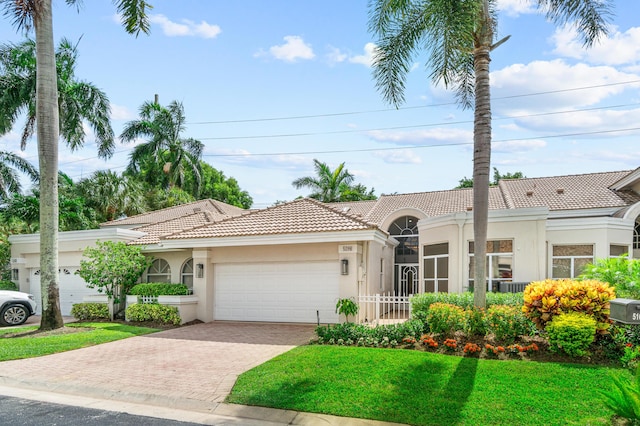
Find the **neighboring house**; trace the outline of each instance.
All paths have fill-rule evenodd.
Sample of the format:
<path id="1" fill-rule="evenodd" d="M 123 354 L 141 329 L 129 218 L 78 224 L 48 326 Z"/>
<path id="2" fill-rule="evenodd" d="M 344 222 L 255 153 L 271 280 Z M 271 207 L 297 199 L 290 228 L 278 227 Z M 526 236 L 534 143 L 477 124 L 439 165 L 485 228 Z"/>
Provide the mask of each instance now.
<path id="1" fill-rule="evenodd" d="M 144 282 L 161 281 L 186 283 L 197 298 L 197 317 L 202 321 L 222 320 L 289 322 L 339 322 L 335 307 L 337 299 L 380 293 L 413 294 L 423 292 L 462 292 L 473 286 L 473 202 L 471 188 L 444 191 L 380 196 L 379 200 L 325 204 L 309 199 L 301 199 L 260 210 L 247 211 L 216 201 L 206 200 L 105 223 L 99 230 L 60 233 L 61 303 L 64 315 L 85 295 L 95 293 L 73 272 L 77 270 L 83 249 L 99 240 L 111 239 L 141 245 L 155 260 L 143 278 Z M 498 186 L 491 188 L 487 252 L 488 285 L 490 290 L 504 290 L 505 283 L 577 276 L 584 265 L 596 259 L 628 253 L 633 257 L 640 256 L 640 169 L 628 171 L 500 181 Z M 39 270 L 38 235 L 12 235 L 12 268 L 22 290 L 39 294 Z"/>

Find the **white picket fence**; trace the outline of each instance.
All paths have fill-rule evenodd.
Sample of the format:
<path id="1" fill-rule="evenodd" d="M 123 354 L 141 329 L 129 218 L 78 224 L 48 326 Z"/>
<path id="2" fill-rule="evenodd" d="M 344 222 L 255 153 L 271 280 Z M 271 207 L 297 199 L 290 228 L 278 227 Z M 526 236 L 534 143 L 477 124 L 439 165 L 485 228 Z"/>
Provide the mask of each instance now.
<path id="1" fill-rule="evenodd" d="M 364 295 L 360 295 L 358 299 L 359 306 L 358 321 L 361 323 L 369 323 L 373 325 L 396 323 L 407 321 L 411 316 L 411 306 L 409 302 L 411 295 L 405 296 L 399 296 L 392 293 L 386 294 Z"/>

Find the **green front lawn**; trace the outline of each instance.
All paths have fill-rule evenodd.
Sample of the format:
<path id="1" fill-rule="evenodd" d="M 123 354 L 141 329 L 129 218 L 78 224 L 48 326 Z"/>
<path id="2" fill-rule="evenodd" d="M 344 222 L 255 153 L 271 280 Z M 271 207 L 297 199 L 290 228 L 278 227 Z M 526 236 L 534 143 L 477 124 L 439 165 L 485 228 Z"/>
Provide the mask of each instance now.
<path id="1" fill-rule="evenodd" d="M 606 407 L 598 390 L 610 388 L 611 375 L 630 374 L 625 370 L 585 365 L 520 361 L 483 360 L 415 351 L 314 345 L 296 348 L 241 375 L 226 402 L 371 419 L 419 425 L 609 425 L 613 412 Z"/>
<path id="2" fill-rule="evenodd" d="M 36 357 L 91 346 L 135 336 L 153 333 L 161 330 L 150 328 L 133 326 L 116 323 L 104 323 L 77 323 L 67 324 L 64 328 L 44 333 L 35 333 L 37 326 L 4 329 L 0 330 L 0 361 Z M 35 332 L 32 334 L 24 333 L 30 331 Z"/>

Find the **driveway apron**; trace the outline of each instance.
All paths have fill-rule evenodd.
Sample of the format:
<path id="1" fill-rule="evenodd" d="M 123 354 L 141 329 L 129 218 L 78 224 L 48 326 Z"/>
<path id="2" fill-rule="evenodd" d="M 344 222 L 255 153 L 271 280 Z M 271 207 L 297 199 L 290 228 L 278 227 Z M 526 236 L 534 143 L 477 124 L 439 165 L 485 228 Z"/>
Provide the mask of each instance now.
<path id="1" fill-rule="evenodd" d="M 46 390 L 55 392 L 190 409 L 211 410 L 228 395 L 239 374 L 299 345 L 307 343 L 313 335 L 314 325 L 213 322 L 188 326 L 143 336 L 139 336 L 95 346 L 37 358 L 0 362 L 0 384 Z"/>

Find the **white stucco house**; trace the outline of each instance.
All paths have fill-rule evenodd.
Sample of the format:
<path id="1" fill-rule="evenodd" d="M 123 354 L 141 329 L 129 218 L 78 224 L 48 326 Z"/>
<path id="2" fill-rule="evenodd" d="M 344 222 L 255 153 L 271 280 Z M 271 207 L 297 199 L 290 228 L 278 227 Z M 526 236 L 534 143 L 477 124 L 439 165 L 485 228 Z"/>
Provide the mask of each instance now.
<path id="1" fill-rule="evenodd" d="M 60 233 L 60 295 L 63 314 L 69 314 L 72 305 L 95 293 L 76 275 L 83 249 L 99 240 L 114 240 L 142 246 L 156 260 L 141 279 L 146 282 L 183 282 L 193 289 L 196 317 L 203 321 L 222 320 L 323 323 L 340 321 L 334 309 L 337 299 L 379 293 L 414 294 L 422 292 L 461 292 L 472 286 L 473 244 L 472 189 L 442 191 L 382 196 L 374 201 L 324 204 L 310 199 L 301 199 L 260 210 L 246 211 L 214 200 L 205 200 L 105 223 L 97 230 Z M 502 181 L 491 189 L 488 234 L 488 285 L 490 290 L 508 291 L 509 283 L 577 276 L 585 264 L 595 259 L 629 253 L 632 258 L 640 255 L 640 168 L 636 170 Z M 39 295 L 39 235 L 12 235 L 12 268 L 20 289 Z"/>

